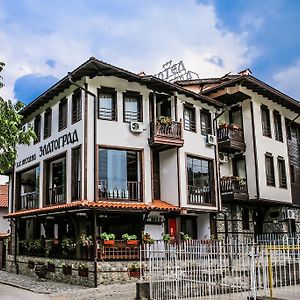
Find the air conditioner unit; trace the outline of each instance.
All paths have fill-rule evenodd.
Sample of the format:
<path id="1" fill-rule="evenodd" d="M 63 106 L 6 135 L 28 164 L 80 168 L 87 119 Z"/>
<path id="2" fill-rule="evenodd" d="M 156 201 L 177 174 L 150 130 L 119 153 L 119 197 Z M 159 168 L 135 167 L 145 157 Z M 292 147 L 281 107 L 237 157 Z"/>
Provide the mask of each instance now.
<path id="1" fill-rule="evenodd" d="M 213 135 L 207 134 L 206 137 L 206 145 L 208 146 L 212 146 L 216 145 L 216 137 Z"/>
<path id="2" fill-rule="evenodd" d="M 286 210 L 286 219 L 296 219 L 296 212 L 293 210 L 290 209 Z"/>
<path id="3" fill-rule="evenodd" d="M 139 133 L 143 132 L 144 126 L 143 128 L 143 123 L 141 122 L 131 121 L 130 124 L 130 131 L 134 133 Z"/>
<path id="4" fill-rule="evenodd" d="M 228 155 L 221 152 L 220 154 L 219 152 L 219 162 L 222 163 L 228 163 Z"/>

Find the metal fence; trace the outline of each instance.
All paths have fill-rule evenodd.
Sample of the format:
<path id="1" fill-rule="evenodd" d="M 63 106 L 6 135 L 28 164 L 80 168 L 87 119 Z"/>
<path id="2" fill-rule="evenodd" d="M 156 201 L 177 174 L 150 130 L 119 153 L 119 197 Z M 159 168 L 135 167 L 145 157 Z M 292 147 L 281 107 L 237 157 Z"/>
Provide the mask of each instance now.
<path id="1" fill-rule="evenodd" d="M 251 239 L 229 239 L 225 241 L 196 240 L 173 244 L 165 243 L 161 241 L 142 249 L 141 260 L 143 279 L 149 281 L 150 287 L 150 298 L 154 300 L 183 299 L 228 299 L 250 298 L 255 299 L 259 296 L 275 296 L 279 288 L 296 285 L 300 282 L 300 266 L 299 262 L 300 252 L 300 241 L 299 236 L 265 236 L 255 241 Z"/>

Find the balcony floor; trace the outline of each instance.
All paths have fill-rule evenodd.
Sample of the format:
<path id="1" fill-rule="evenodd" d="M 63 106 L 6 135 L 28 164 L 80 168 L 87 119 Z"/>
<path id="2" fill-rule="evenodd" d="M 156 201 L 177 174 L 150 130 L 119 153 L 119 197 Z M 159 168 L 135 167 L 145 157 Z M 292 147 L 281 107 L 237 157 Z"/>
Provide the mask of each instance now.
<path id="1" fill-rule="evenodd" d="M 183 146 L 184 142 L 184 140 L 182 139 L 167 137 L 159 136 L 155 136 L 148 139 L 149 146 L 158 150 L 165 150 L 173 148 L 179 148 Z"/>
<path id="2" fill-rule="evenodd" d="M 240 152 L 240 151 L 244 152 L 246 148 L 246 144 L 239 141 L 238 141 L 231 139 L 225 139 L 227 140 L 219 141 L 218 144 L 219 150 L 227 153 L 231 153 Z"/>

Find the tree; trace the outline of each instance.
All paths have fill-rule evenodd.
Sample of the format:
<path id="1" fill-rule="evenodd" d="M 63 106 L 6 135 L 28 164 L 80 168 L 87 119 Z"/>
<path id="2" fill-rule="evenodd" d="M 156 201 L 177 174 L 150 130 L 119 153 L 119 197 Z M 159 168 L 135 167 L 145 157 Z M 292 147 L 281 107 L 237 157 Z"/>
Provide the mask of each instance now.
<path id="1" fill-rule="evenodd" d="M 23 131 L 22 128 L 22 120 L 23 116 L 18 112 L 24 107 L 23 103 L 19 101 L 14 103 L 10 100 L 5 100 L 0 96 L 0 174 L 13 166 L 17 156 L 17 152 L 16 147 L 19 144 L 25 144 L 29 145 L 31 140 L 35 138 L 35 133 L 31 128 L 27 130 Z M 0 62 L 0 73 L 5 65 L 3 62 L 2 62 Z M 3 86 L 2 77 L 0 74 L 0 90 Z"/>

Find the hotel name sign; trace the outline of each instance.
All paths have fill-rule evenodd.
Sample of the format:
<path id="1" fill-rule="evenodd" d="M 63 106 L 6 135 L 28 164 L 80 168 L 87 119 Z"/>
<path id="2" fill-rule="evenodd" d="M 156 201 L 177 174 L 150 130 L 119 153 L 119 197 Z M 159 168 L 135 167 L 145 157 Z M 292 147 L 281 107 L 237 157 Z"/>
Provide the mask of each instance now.
<path id="1" fill-rule="evenodd" d="M 70 144 L 74 144 L 74 143 L 78 142 L 78 136 L 76 128 L 73 132 L 70 132 L 63 135 L 57 138 L 52 140 L 46 144 L 39 147 L 39 157 L 42 157 L 48 154 L 65 147 L 66 146 Z M 17 168 L 35 160 L 36 160 L 37 156 L 36 154 L 33 154 L 29 156 L 15 163 Z"/>

